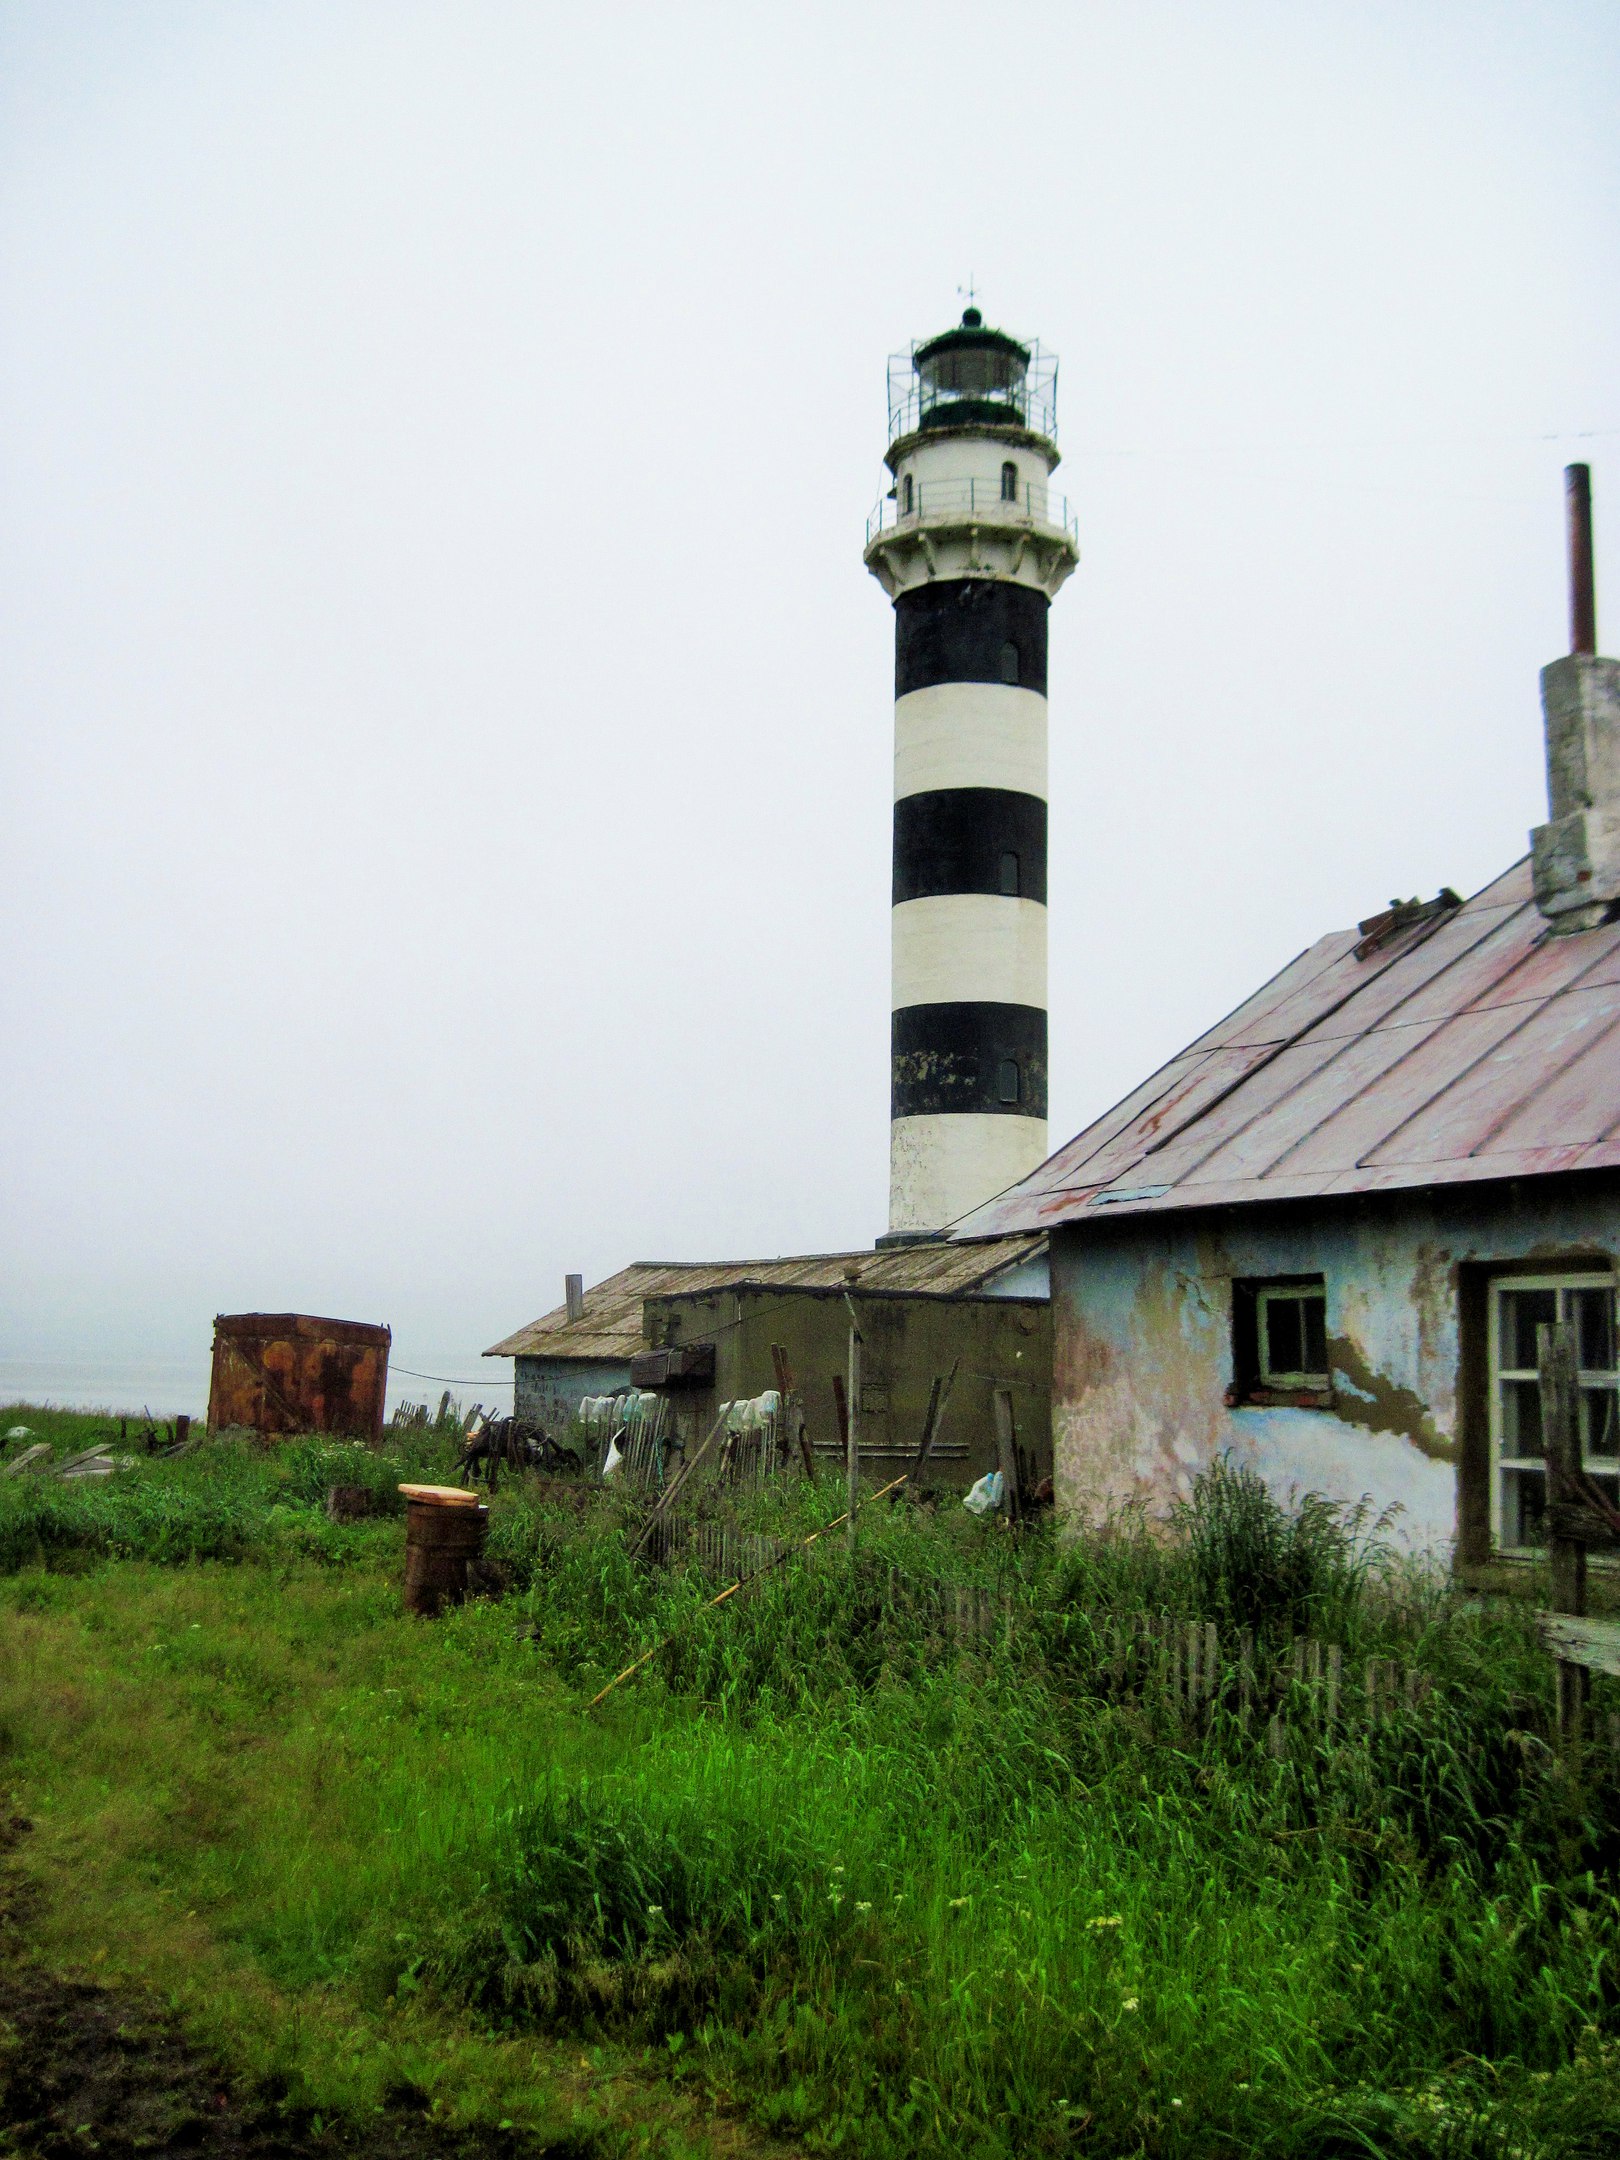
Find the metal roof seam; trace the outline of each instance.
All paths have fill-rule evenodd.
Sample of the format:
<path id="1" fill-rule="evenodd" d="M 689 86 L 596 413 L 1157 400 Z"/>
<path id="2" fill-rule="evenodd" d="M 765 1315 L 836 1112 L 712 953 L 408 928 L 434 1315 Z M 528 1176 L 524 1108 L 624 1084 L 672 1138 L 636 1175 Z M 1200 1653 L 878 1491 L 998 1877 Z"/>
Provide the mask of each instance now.
<path id="1" fill-rule="evenodd" d="M 1549 1005 L 1570 994 L 1591 971 L 1609 956 L 1606 951 L 1594 953 L 1591 960 L 1571 981 L 1529 1007 L 1520 1019 L 1473 1058 L 1466 1061 L 1427 1099 L 1396 1122 L 1370 1149 L 1356 1159 L 1356 1168 L 1374 1168 L 1371 1157 L 1392 1143 L 1395 1138 L 1488 1061 L 1500 1055 L 1503 1046 L 1530 1026 Z M 1471 1003 L 1443 1019 L 1437 1033 L 1464 1016 L 1485 1009 Z M 1496 1131 L 1522 1106 L 1524 1097 L 1517 1096 Z"/>
<path id="2" fill-rule="evenodd" d="M 1589 1040 L 1576 1044 L 1561 1062 L 1537 1075 L 1537 1091 L 1560 1077 L 1601 1045 L 1620 1028 L 1620 1010 Z M 1524 1107 L 1526 1098 L 1520 1095 L 1487 1128 L 1482 1140 L 1468 1149 L 1468 1156 L 1475 1157 L 1489 1152 L 1489 1145 L 1519 1114 Z"/>
<path id="3" fill-rule="evenodd" d="M 1373 981 L 1377 980 L 1400 955 L 1372 955 L 1382 963 L 1365 981 L 1353 984 L 1343 995 L 1311 1019 L 1310 1023 L 1274 1043 L 1267 1054 L 1234 1079 L 1180 1125 L 1159 1136 L 1144 1149 L 1141 1160 L 1162 1151 L 1170 1142 L 1216 1109 L 1314 1028 L 1343 1009 Z M 1410 951 L 1426 940 L 1420 939 L 1405 950 Z"/>

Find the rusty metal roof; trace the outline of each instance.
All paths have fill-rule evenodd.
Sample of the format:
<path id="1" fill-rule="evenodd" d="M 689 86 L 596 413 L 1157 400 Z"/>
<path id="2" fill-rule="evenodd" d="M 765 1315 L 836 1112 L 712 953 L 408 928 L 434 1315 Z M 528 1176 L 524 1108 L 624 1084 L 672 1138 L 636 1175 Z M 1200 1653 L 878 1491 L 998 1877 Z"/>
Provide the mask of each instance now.
<path id="1" fill-rule="evenodd" d="M 635 1263 L 586 1290 L 584 1317 L 571 1324 L 564 1304 L 485 1351 L 485 1356 L 541 1356 L 566 1359 L 624 1361 L 643 1347 L 643 1303 L 652 1296 L 750 1288 L 907 1292 L 927 1296 L 960 1296 L 983 1291 L 999 1277 L 1044 1249 L 1043 1233 L 995 1237 L 971 1246 L 939 1241 L 874 1250 L 726 1263 Z"/>
<path id="2" fill-rule="evenodd" d="M 953 1226 L 953 1236 L 971 1238 L 1162 1211 L 1380 1191 L 1620 1166 L 1620 923 L 1554 939 L 1534 904 L 1527 858 L 1465 903 L 1406 911 L 1320 939 L 1239 1008 L 1021 1182 Z"/>

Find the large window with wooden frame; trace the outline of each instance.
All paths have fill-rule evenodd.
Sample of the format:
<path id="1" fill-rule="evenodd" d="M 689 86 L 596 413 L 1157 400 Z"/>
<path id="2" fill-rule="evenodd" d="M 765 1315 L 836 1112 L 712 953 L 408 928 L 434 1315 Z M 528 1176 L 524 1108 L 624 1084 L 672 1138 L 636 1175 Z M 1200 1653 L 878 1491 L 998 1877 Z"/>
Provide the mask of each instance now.
<path id="1" fill-rule="evenodd" d="M 1488 1331 L 1492 1538 L 1498 1550 L 1532 1551 L 1545 1543 L 1546 1473 L 1538 1373 L 1538 1327 L 1559 1322 L 1574 1328 L 1579 1381 L 1581 1463 L 1611 1503 L 1620 1502 L 1620 1369 L 1617 1365 L 1616 1284 L 1613 1274 L 1574 1271 L 1567 1275 L 1503 1276 L 1491 1283 Z"/>

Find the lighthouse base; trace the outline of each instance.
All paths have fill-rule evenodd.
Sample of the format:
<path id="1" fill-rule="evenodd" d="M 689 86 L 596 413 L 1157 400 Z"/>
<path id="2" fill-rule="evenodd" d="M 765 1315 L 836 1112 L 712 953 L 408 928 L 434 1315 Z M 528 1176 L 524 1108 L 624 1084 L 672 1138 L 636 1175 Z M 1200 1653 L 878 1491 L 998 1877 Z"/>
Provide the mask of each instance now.
<path id="1" fill-rule="evenodd" d="M 890 1233 L 943 1231 L 955 1221 L 1030 1174 L 1047 1155 L 1047 1120 L 1012 1115 L 956 1112 L 899 1117 L 891 1122 Z"/>

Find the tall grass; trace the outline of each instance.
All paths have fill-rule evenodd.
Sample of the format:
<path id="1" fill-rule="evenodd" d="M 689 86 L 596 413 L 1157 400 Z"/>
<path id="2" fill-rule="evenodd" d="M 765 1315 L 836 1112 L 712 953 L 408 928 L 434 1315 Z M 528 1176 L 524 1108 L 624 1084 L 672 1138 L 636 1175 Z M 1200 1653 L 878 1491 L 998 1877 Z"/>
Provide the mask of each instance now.
<path id="1" fill-rule="evenodd" d="M 1620 1797 L 1605 1759 L 1558 1761 L 1550 1745 L 1551 1671 L 1521 1612 L 1478 1607 L 1380 1548 L 1376 1523 L 1313 1501 L 1285 1508 L 1225 1465 L 1205 1479 L 1167 1540 L 1128 1523 L 1072 1544 L 896 1504 L 863 1513 L 857 1554 L 823 1543 L 718 1609 L 696 1567 L 649 1570 L 629 1560 L 620 1501 L 579 1515 L 515 1484 L 496 1500 L 491 1545 L 513 1594 L 422 1629 L 396 1619 L 391 1585 L 363 1567 L 396 1565 L 397 1525 L 361 1531 L 344 1629 L 321 1654 L 353 1675 L 302 1718 L 234 1649 L 196 1694 L 198 1734 L 225 1731 L 230 1779 L 263 1775 L 239 1810 L 171 1864 L 278 1982 L 384 2003 L 428 1999 L 491 2028 L 654 2047 L 670 2075 L 735 2097 L 808 2148 L 878 2156 L 1030 2153 L 1527 2156 L 1608 2151 L 1620 2065 Z M 1394 1658 L 1429 1682 L 1376 1723 L 1292 1718 L 1274 1750 L 1223 1683 L 1208 1718 L 1190 1719 L 1165 1690 L 1121 1687 L 1107 1648 L 1120 1621 L 1147 1609 L 1280 1643 L 1307 1629 L 1341 1648 L 1351 1695 L 1367 1658 Z M 278 1552 L 277 1509 L 310 1526 L 332 1467 L 319 1449 L 174 1464 L 168 1507 L 241 1508 L 252 1554 Z M 737 1524 L 788 1541 L 839 1510 L 834 1491 L 787 1484 L 748 1503 Z M 996 1631 L 959 1641 L 947 1619 L 957 1589 L 990 1591 Z M 634 1655 L 667 1641 L 636 1681 L 587 1718 L 582 1704 Z M 204 1670 L 207 1630 L 170 1636 L 176 1677 Z M 109 1480 L 82 1504 L 118 1505 L 126 1539 L 145 1521 Z M 392 1644 L 390 1684 L 359 1656 L 367 1628 Z M 182 1558 L 185 1544 L 142 1529 L 153 1557 Z M 263 1765 L 232 1736 L 245 1725 L 273 1752 Z"/>
<path id="2" fill-rule="evenodd" d="M 30 1471 L 0 1479 L 0 1576 L 32 1564 L 61 1567 L 99 1558 L 147 1559 L 163 1564 L 268 1556 L 344 1562 L 366 1547 L 370 1533 L 363 1527 L 330 1525 L 324 1515 L 329 1487 L 342 1484 L 370 1487 L 384 1504 L 399 1504 L 395 1488 L 403 1478 L 446 1473 L 453 1444 L 447 1435 L 430 1430 L 410 1435 L 386 1452 L 314 1436 L 264 1446 L 242 1436 L 209 1440 L 192 1455 L 173 1460 L 116 1449 L 129 1466 L 106 1478 L 64 1480 Z M 113 1422 L 23 1408 L 0 1412 L 3 1423 L 24 1423 L 52 1443 L 55 1461 L 106 1435 Z"/>

